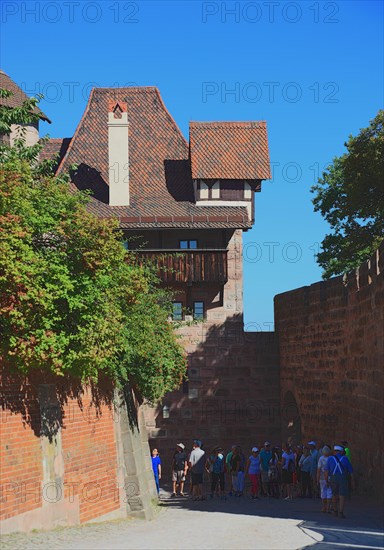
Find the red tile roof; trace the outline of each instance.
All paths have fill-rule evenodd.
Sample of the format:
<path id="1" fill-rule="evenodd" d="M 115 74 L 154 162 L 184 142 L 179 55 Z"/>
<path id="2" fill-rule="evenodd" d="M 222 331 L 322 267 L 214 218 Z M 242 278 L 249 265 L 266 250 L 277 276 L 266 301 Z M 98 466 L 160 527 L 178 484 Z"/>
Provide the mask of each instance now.
<path id="1" fill-rule="evenodd" d="M 193 179 L 267 179 L 271 178 L 266 123 L 263 121 L 252 121 L 248 122 L 190 122 L 190 153 Z"/>
<path id="2" fill-rule="evenodd" d="M 131 87 L 129 88 L 97 88 L 92 90 L 86 109 L 59 167 L 58 171 L 68 171 L 72 164 L 78 164 L 76 172 L 71 175 L 73 185 L 80 189 L 91 189 L 93 195 L 89 207 L 92 212 L 101 217 L 119 217 L 122 227 L 217 227 L 250 228 L 251 224 L 245 207 L 227 206 L 195 206 L 188 144 L 164 105 L 158 90 L 152 87 Z M 108 133 L 108 111 L 115 102 L 127 105 L 129 128 L 129 172 L 130 206 L 109 206 Z"/>
<path id="3" fill-rule="evenodd" d="M 13 94 L 7 98 L 0 98 L 0 104 L 9 107 L 20 107 L 25 100 L 29 99 L 26 93 L 11 79 L 4 71 L 0 70 L 0 87 L 9 91 Z M 41 119 L 51 123 L 50 119 L 36 106 L 33 110 L 34 112 L 39 114 Z"/>
<path id="4" fill-rule="evenodd" d="M 51 138 L 45 142 L 42 150 L 40 153 L 40 158 L 41 160 L 57 158 L 57 164 L 56 169 L 57 169 L 67 150 L 71 140 L 71 138 Z"/>

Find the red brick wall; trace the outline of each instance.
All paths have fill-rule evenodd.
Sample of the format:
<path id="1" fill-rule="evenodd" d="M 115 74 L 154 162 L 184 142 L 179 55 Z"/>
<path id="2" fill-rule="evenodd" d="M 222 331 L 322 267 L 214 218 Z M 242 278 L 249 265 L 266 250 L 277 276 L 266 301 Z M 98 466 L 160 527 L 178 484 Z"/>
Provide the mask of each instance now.
<path id="1" fill-rule="evenodd" d="M 1 478 L 0 511 L 0 518 L 5 519 L 41 506 L 41 495 L 39 490 L 35 494 L 27 494 L 27 491 L 34 491 L 42 481 L 42 468 L 40 439 L 35 436 L 30 426 L 24 422 L 21 413 L 12 414 L 8 407 L 0 410 L 1 417 L 0 430 L 0 474 Z M 8 386 L 8 392 L 9 398 L 18 401 L 21 395 L 18 384 L 14 383 Z M 31 414 L 36 417 L 38 412 L 31 410 Z"/>
<path id="2" fill-rule="evenodd" d="M 39 395 L 40 383 L 48 383 L 44 379 L 37 377 L 27 382 L 23 377 L 9 374 L 4 368 L 1 374 L 1 420 L 0 429 L 1 519 L 4 520 L 42 507 L 46 502 L 43 490 L 47 483 L 56 483 L 57 501 L 63 495 L 71 512 L 82 522 L 104 515 L 120 507 L 119 496 L 116 488 L 117 468 L 114 421 L 110 403 L 112 389 L 107 387 L 83 388 L 75 383 L 63 384 L 62 380 L 48 380 L 58 398 L 58 407 L 52 407 L 61 427 L 56 434 L 57 444 L 50 447 L 49 438 L 42 432 L 42 404 Z M 55 501 L 55 489 L 49 495 Z M 31 528 L 36 527 L 33 517 Z"/>
<path id="3" fill-rule="evenodd" d="M 116 451 L 113 421 L 113 411 L 106 405 L 101 405 L 99 411 L 91 402 L 91 397 L 89 389 L 82 398 L 82 411 L 75 400 L 70 400 L 64 409 L 65 414 L 62 435 L 62 443 L 64 462 L 64 478 L 65 496 L 78 495 L 80 507 L 80 519 L 81 523 L 115 510 L 119 508 L 119 498 L 116 486 Z"/>
<path id="4" fill-rule="evenodd" d="M 373 491 L 379 494 L 384 481 L 383 442 L 384 427 L 383 423 L 384 339 L 384 243 L 375 255 L 359 269 L 346 275 L 281 294 L 275 297 L 275 323 L 279 340 L 281 381 L 281 399 L 283 406 L 291 407 L 287 414 L 282 411 L 283 422 L 292 421 L 289 414 L 294 408 L 288 397 L 290 391 L 296 401 L 303 440 L 320 439 L 330 443 L 346 439 L 349 443 L 360 489 Z M 283 425 L 283 433 L 289 436 L 290 426 Z"/>

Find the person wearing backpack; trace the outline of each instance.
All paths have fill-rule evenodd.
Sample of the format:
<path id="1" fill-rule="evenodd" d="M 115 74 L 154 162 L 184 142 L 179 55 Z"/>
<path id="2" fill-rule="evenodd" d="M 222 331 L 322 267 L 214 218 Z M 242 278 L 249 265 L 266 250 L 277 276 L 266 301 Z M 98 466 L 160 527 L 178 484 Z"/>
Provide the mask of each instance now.
<path id="1" fill-rule="evenodd" d="M 348 474 L 350 474 L 352 486 L 354 485 L 353 470 L 351 463 L 343 453 L 345 448 L 340 445 L 334 445 L 334 455 L 329 457 L 325 466 L 324 470 L 326 485 L 332 488 L 334 514 L 339 517 L 344 519 L 346 517 L 344 513 L 345 497 L 348 496 Z"/>
<path id="2" fill-rule="evenodd" d="M 176 497 L 177 486 L 179 486 L 180 496 L 184 497 L 185 495 L 183 491 L 188 466 L 187 461 L 187 456 L 185 452 L 185 447 L 183 443 L 178 443 L 176 449 L 176 451 L 173 456 L 172 467 L 172 477 L 173 491 L 170 497 Z"/>
<path id="3" fill-rule="evenodd" d="M 293 474 L 295 470 L 295 455 L 292 450 L 289 444 L 287 443 L 283 446 L 282 463 L 282 485 L 283 489 L 286 493 L 285 500 L 289 501 L 293 501 Z"/>
<path id="4" fill-rule="evenodd" d="M 210 473 L 211 481 L 211 492 L 210 497 L 212 500 L 218 487 L 221 500 L 225 500 L 225 457 L 220 446 L 213 449 L 213 450 L 206 463 L 206 470 Z"/>

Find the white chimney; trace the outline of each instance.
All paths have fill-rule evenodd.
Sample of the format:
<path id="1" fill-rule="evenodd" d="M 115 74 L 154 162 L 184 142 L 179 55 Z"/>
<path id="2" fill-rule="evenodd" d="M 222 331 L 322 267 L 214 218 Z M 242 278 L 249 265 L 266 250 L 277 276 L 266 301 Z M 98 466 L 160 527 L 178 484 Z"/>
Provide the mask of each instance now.
<path id="1" fill-rule="evenodd" d="M 108 142 L 109 164 L 109 204 L 112 206 L 129 206 L 129 161 L 128 120 L 127 104 L 113 100 L 108 102 Z"/>

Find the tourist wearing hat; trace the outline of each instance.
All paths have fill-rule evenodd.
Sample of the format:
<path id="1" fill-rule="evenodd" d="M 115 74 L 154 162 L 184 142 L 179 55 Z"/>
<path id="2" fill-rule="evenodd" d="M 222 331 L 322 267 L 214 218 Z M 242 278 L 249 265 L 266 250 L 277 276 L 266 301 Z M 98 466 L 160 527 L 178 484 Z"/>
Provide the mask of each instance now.
<path id="1" fill-rule="evenodd" d="M 268 474 L 269 468 L 269 462 L 272 457 L 271 445 L 269 441 L 265 441 L 263 449 L 259 452 L 260 462 L 260 471 L 261 479 L 263 494 L 265 496 L 269 495 L 269 478 Z"/>
<path id="2" fill-rule="evenodd" d="M 258 491 L 260 472 L 260 464 L 261 462 L 259 454 L 259 450 L 257 447 L 253 447 L 250 455 L 247 461 L 246 467 L 245 469 L 250 479 L 251 483 L 251 495 L 252 499 L 258 499 Z"/>
<path id="3" fill-rule="evenodd" d="M 188 467 L 187 460 L 187 455 L 185 451 L 185 445 L 182 443 L 177 443 L 176 450 L 173 456 L 172 467 L 172 477 L 173 491 L 170 497 L 176 497 L 177 491 L 177 485 L 179 488 L 180 496 L 185 496 L 184 492 L 184 485 L 187 471 Z"/>
<path id="4" fill-rule="evenodd" d="M 201 449 L 202 443 L 201 441 L 196 439 L 193 443 L 193 448 L 190 454 L 189 459 L 188 466 L 191 472 L 192 492 L 193 500 L 204 500 L 203 491 L 203 478 L 205 467 L 205 459 L 206 461 L 205 451 Z"/>
<path id="5" fill-rule="evenodd" d="M 341 518 L 345 518 L 344 512 L 345 498 L 348 494 L 348 473 L 351 474 L 352 487 L 354 483 L 353 476 L 353 469 L 351 464 L 347 457 L 343 454 L 345 449 L 340 445 L 334 445 L 334 455 L 329 457 L 325 466 L 324 469 L 327 485 L 331 487 L 332 493 L 333 506 L 335 515 Z"/>
<path id="6" fill-rule="evenodd" d="M 326 481 L 325 468 L 327 464 L 331 451 L 330 447 L 324 446 L 322 449 L 322 456 L 320 456 L 318 463 L 317 477 L 317 481 L 320 486 L 320 494 L 322 501 L 322 507 L 321 512 L 326 513 L 331 513 L 332 497 L 332 490 L 330 486 Z"/>
<path id="7" fill-rule="evenodd" d="M 206 463 L 206 468 L 207 472 L 209 472 L 211 480 L 211 492 L 210 497 L 213 498 L 218 488 L 220 498 L 223 500 L 225 499 L 225 459 L 224 455 L 220 446 L 213 449 Z"/>

